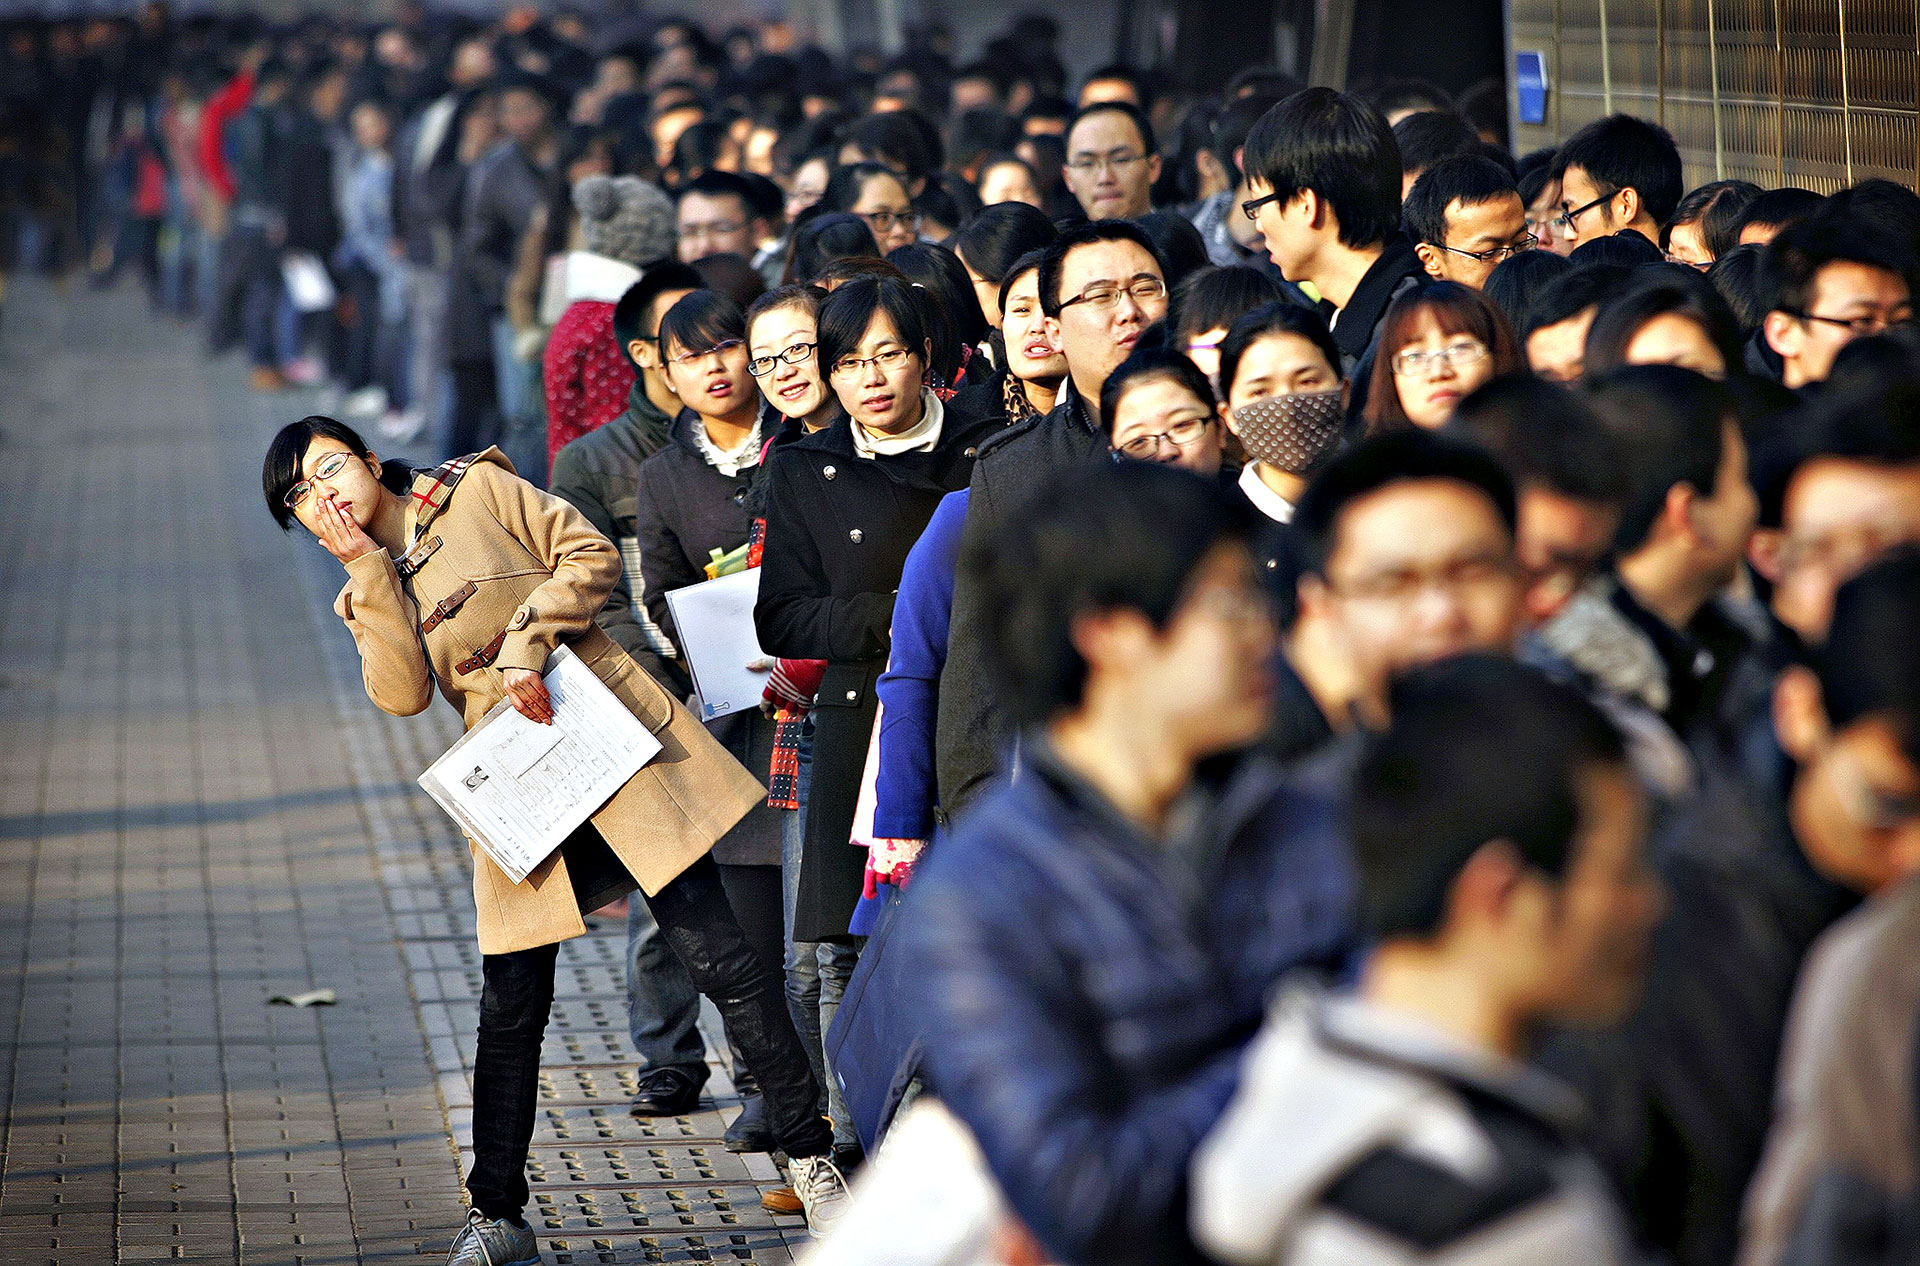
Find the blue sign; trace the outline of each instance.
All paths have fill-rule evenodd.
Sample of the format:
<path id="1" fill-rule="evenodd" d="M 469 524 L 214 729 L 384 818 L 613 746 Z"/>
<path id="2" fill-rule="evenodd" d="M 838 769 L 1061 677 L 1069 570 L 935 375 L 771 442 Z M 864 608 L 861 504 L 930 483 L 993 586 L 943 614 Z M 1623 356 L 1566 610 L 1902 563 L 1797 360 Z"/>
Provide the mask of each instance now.
<path id="1" fill-rule="evenodd" d="M 1524 124 L 1544 125 L 1547 120 L 1548 77 L 1543 54 L 1537 51 L 1515 51 L 1515 76 L 1519 121 Z"/>

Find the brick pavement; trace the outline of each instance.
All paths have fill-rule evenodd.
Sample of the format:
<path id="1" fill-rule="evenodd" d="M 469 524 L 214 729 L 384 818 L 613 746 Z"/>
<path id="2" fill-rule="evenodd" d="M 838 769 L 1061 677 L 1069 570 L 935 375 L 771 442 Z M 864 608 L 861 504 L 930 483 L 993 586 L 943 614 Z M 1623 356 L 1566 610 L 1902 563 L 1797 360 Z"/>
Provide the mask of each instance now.
<path id="1" fill-rule="evenodd" d="M 150 318 L 135 288 L 60 296 L 30 281 L 10 294 L 0 346 L 0 823 L 0 1263 L 72 1265 L 159 1260 L 312 1264 L 438 1258 L 458 1222 L 478 984 L 466 846 L 411 779 L 458 731 L 458 717 L 442 703 L 417 719 L 386 718 L 363 698 L 351 643 L 329 611 L 338 566 L 298 534 L 281 537 L 259 503 L 259 455 L 276 425 L 316 406 L 313 392 L 251 397 L 237 361 L 204 362 L 193 330 Z M 624 1112 L 633 1072 L 625 1031 L 621 931 L 610 926 L 564 946 L 534 1150 L 532 1218 L 550 1263 L 785 1262 L 805 1237 L 797 1219 L 771 1219 L 757 1204 L 772 1164 L 721 1149 L 719 1109 L 643 1124 Z M 318 986 L 337 990 L 339 1005 L 297 1011 L 266 1000 Z M 730 1083 L 718 1066 L 709 1090 L 731 1111 Z"/>

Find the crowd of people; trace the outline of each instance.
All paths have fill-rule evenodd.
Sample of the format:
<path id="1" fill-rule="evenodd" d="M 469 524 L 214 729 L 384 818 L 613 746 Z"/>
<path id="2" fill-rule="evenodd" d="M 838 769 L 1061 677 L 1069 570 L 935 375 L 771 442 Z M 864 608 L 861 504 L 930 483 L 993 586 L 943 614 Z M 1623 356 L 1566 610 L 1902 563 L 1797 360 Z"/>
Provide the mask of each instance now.
<path id="1" fill-rule="evenodd" d="M 544 721 L 548 654 L 570 645 L 666 745 L 524 884 L 474 859 L 483 974 L 469 1218 L 451 1249 L 455 1266 L 537 1259 L 523 1174 L 556 944 L 625 896 L 636 1116 L 689 1112 L 708 1078 L 697 997 L 719 1005 L 743 1102 L 725 1146 L 778 1154 L 790 1180 L 767 1207 L 808 1219 L 818 1263 L 1894 1263 L 1920 1259 L 1920 344 L 1920 195 L 1882 179 L 1827 194 L 1719 180 L 1689 191 L 1672 136 L 1626 114 L 1594 119 L 1553 150 L 1513 156 L 1487 97 L 1401 81 L 1345 93 L 1256 67 L 1201 93 L 1121 65 L 1069 82 L 1046 19 L 1024 18 L 967 63 L 932 29 L 904 57 L 831 60 L 780 22 L 712 37 L 682 19 L 616 29 L 565 10 L 483 24 L 409 10 L 389 25 L 177 23 L 155 5 L 136 23 L 15 24 L 5 44 L 9 110 L 42 128 L 8 215 L 21 266 L 140 267 L 160 310 L 205 321 L 213 348 L 244 343 L 261 391 L 332 385 L 337 400 L 279 433 L 263 470 L 268 507 L 346 565 L 339 603 L 379 707 L 409 715 L 443 693 L 474 723 L 501 700 Z M 670 593 L 756 568 L 762 704 L 704 722 Z"/>

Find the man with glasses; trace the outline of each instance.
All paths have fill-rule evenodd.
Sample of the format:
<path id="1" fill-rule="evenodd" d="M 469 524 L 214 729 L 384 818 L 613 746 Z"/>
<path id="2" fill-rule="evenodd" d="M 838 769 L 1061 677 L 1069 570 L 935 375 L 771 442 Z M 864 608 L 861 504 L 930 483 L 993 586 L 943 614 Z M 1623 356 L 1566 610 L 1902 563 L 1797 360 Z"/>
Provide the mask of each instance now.
<path id="1" fill-rule="evenodd" d="M 1786 229 L 1767 247 L 1760 268 L 1760 287 L 1770 307 L 1749 358 L 1750 366 L 1772 370 L 1778 358 L 1777 378 L 1796 391 L 1826 379 L 1840 350 L 1854 339 L 1912 321 L 1915 265 L 1908 251 L 1870 223 L 1845 215 L 1824 215 Z"/>
<path id="2" fill-rule="evenodd" d="M 1035 491 L 1052 472 L 1108 452 L 1108 439 L 1100 421 L 1099 402 L 1107 378 L 1128 357 L 1149 326 L 1166 318 L 1168 299 L 1163 265 L 1150 237 L 1128 220 L 1090 222 L 1065 232 L 1047 248 L 1038 271 L 1046 334 L 1063 352 L 1070 372 L 1059 403 L 1047 415 L 1011 426 L 982 447 L 974 467 L 963 543 L 988 537 L 1002 520 L 1024 510 Z M 982 594 L 962 575 L 955 586 L 948 656 L 941 678 L 937 739 L 939 796 L 942 809 L 950 816 L 985 787 L 998 762 L 1005 710 L 992 691 L 984 652 Z"/>
<path id="3" fill-rule="evenodd" d="M 1109 100 L 1086 105 L 1076 115 L 1068 131 L 1065 181 L 1090 220 L 1134 219 L 1151 212 L 1151 188 L 1161 173 L 1161 163 L 1151 125 L 1139 108 L 1123 101 Z"/>
<path id="4" fill-rule="evenodd" d="M 1519 251 L 1533 248 L 1538 242 L 1527 229 L 1525 211 L 1514 179 L 1501 166 L 1478 154 L 1442 159 L 1418 178 L 1403 206 L 1403 221 L 1427 276 L 1481 289 L 1496 266 Z"/>
<path id="5" fill-rule="evenodd" d="M 1561 214 L 1552 222 L 1555 233 L 1570 249 L 1597 238 L 1632 230 L 1658 245 L 1661 227 L 1673 213 L 1684 193 L 1682 164 L 1673 138 L 1662 126 L 1618 113 L 1592 122 L 1575 133 L 1556 155 L 1553 176 L 1561 185 Z"/>
<path id="6" fill-rule="evenodd" d="M 682 187 L 678 194 L 677 221 L 679 259 L 689 264 L 716 254 L 735 254 L 751 260 L 763 241 L 774 235 L 767 220 L 754 212 L 751 185 L 734 173 L 711 169 Z"/>

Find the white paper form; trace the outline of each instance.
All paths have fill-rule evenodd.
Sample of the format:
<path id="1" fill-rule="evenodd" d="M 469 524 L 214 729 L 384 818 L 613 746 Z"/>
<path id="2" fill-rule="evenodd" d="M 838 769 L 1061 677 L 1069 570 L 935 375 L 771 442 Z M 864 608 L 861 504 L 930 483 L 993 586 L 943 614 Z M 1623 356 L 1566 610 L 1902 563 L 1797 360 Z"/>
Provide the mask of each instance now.
<path id="1" fill-rule="evenodd" d="M 703 721 L 759 706 L 773 661 L 759 648 L 753 617 L 760 574 L 758 569 L 750 569 L 667 592 L 666 596 L 698 695 Z M 764 670 L 750 667 L 761 662 L 768 664 Z"/>
<path id="2" fill-rule="evenodd" d="M 561 646 L 549 659 L 543 674 L 555 715 L 551 726 L 529 721 L 504 699 L 420 776 L 419 783 L 516 884 L 523 880 L 660 750 L 661 744 L 606 685 L 569 649 Z"/>

